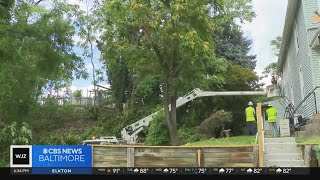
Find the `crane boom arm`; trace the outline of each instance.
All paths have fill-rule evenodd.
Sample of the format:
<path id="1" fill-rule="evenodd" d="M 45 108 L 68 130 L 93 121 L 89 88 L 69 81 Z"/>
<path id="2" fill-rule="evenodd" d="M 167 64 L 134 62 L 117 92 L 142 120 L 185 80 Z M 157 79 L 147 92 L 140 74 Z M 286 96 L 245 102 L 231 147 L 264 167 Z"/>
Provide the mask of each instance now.
<path id="1" fill-rule="evenodd" d="M 219 96 L 232 96 L 251 95 L 266 95 L 266 91 L 231 91 L 223 92 L 207 91 L 203 91 L 198 88 L 196 88 L 184 96 L 177 99 L 176 103 L 176 107 L 178 108 L 198 97 Z M 133 144 L 136 142 L 138 135 L 144 128 L 145 127 L 149 126 L 149 124 L 153 119 L 153 117 L 161 111 L 164 109 L 162 107 L 162 109 L 154 113 L 149 115 L 138 121 L 132 124 L 125 127 L 121 132 L 121 136 L 126 140 L 128 144 Z M 171 105 L 169 105 L 169 111 L 171 111 Z"/>

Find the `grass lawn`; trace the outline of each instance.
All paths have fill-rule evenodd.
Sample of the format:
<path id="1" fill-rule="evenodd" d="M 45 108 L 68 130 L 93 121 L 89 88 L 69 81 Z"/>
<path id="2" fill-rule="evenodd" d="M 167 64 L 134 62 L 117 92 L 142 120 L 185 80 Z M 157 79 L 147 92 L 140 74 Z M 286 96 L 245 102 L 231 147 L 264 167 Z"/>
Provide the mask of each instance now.
<path id="1" fill-rule="evenodd" d="M 320 138 L 296 138 L 296 142 L 299 143 L 309 143 L 320 144 Z"/>
<path id="2" fill-rule="evenodd" d="M 184 146 L 214 146 L 231 145 L 242 145 L 255 144 L 255 136 L 237 136 L 233 137 L 225 138 L 220 138 L 201 141 L 190 143 L 188 143 Z"/>

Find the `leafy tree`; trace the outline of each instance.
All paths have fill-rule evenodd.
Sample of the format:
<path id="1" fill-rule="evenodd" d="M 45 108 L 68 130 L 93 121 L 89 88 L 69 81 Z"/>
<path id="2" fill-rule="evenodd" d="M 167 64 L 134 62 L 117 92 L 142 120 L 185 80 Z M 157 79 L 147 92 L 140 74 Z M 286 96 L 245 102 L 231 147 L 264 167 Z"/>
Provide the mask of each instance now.
<path id="1" fill-rule="evenodd" d="M 185 94 L 187 91 L 196 87 L 207 87 L 208 84 L 224 82 L 219 74 L 227 68 L 224 60 L 215 56 L 215 52 L 213 40 L 217 32 L 221 31 L 221 25 L 236 19 L 242 20 L 252 19 L 253 15 L 250 0 L 234 1 L 235 0 L 222 1 L 185 1 L 181 0 L 177 1 L 164 0 L 148 1 L 126 1 L 114 0 L 104 2 L 100 12 L 99 11 L 100 19 L 99 25 L 103 30 L 100 43 L 104 58 L 107 64 L 117 64 L 120 62 L 132 70 L 131 77 L 142 77 L 148 75 L 160 78 L 160 89 L 164 105 L 165 117 L 170 134 L 172 144 L 179 144 L 179 140 L 177 132 L 176 111 L 176 107 L 175 103 L 178 96 Z M 171 103 L 171 111 L 167 107 Z M 120 77 L 115 78 L 121 82 Z M 139 82 L 145 82 L 141 78 Z"/>
<path id="2" fill-rule="evenodd" d="M 10 22 L 0 24 L 0 82 L 1 86 L 0 91 L 0 97 L 1 121 L 19 120 L 22 121 L 34 113 L 32 107 L 37 103 L 37 99 L 43 90 L 53 87 L 60 87 L 66 85 L 75 77 L 77 78 L 86 76 L 83 60 L 77 56 L 72 49 L 74 45 L 72 38 L 75 33 L 75 29 L 72 25 L 72 11 L 77 10 L 77 6 L 68 5 L 54 1 L 52 9 L 47 9 L 41 6 L 27 3 L 29 2 L 21 1 L 11 12 L 12 18 Z"/>
<path id="3" fill-rule="evenodd" d="M 11 11 L 13 6 L 15 2 L 14 0 L 0 0 L 0 21 L 1 25 L 3 23 L 9 23 L 9 21 L 11 17 Z"/>
<path id="4" fill-rule="evenodd" d="M 279 54 L 281 46 L 281 36 L 277 36 L 275 39 L 271 40 L 270 45 L 272 48 L 274 52 L 274 54 L 277 58 L 279 55 Z M 276 74 L 277 66 L 277 62 L 273 62 L 273 63 L 268 64 L 266 68 L 264 69 L 263 73 L 265 76 L 266 78 L 268 75 L 275 76 Z"/>
<path id="5" fill-rule="evenodd" d="M 281 38 L 282 40 L 281 36 L 277 36 L 275 39 L 271 40 L 270 45 L 274 51 L 274 55 L 278 57 L 279 55 L 280 50 L 281 46 Z"/>
<path id="6" fill-rule="evenodd" d="M 217 37 L 216 43 L 217 45 L 216 53 L 220 56 L 225 58 L 232 64 L 240 65 L 240 66 L 251 69 L 252 70 L 255 68 L 256 64 L 256 55 L 248 55 L 251 47 L 252 41 L 244 36 L 244 34 L 240 29 L 240 28 L 237 24 L 233 23 L 234 24 L 226 24 L 225 27 Z"/>
<path id="7" fill-rule="evenodd" d="M 77 101 L 80 101 L 82 97 L 82 91 L 80 90 L 76 90 L 74 93 L 74 97 L 75 97 Z"/>
<path id="8" fill-rule="evenodd" d="M 177 132 L 176 111 L 176 100 L 178 96 L 183 94 L 188 91 L 181 91 L 181 89 L 191 89 L 191 86 L 203 86 L 206 81 L 221 82 L 222 79 L 216 74 L 225 70 L 225 63 L 222 59 L 215 56 L 215 50 L 212 41 L 214 34 L 210 33 L 215 30 L 217 23 L 223 22 L 224 6 L 229 7 L 226 12 L 231 12 L 232 7 L 243 6 L 235 1 L 229 1 L 224 4 L 222 1 L 176 1 L 163 0 L 151 1 L 126 1 L 115 0 L 104 2 L 101 15 L 106 18 L 101 18 L 101 26 L 106 27 L 106 31 L 102 36 L 105 59 L 110 62 L 116 62 L 121 59 L 126 61 L 129 67 L 140 73 L 158 75 L 161 79 L 161 89 L 163 97 L 163 101 L 166 120 L 169 129 L 172 145 L 180 144 Z M 132 41 L 130 36 L 126 33 L 129 29 L 135 38 L 136 41 Z M 206 67 L 211 67 L 211 73 L 204 74 Z M 230 13 L 228 17 L 240 17 L 241 15 L 234 16 L 234 14 Z M 171 110 L 170 112 L 168 106 L 171 103 Z"/>

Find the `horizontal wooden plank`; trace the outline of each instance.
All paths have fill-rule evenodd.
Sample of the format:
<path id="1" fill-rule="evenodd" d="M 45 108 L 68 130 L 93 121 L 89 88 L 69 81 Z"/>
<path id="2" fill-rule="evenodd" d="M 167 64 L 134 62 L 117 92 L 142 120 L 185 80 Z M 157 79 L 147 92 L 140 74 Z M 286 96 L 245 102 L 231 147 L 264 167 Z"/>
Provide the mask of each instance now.
<path id="1" fill-rule="evenodd" d="M 94 155 L 99 155 L 114 156 L 126 156 L 127 152 L 127 149 L 125 148 L 122 149 L 118 148 L 97 148 L 99 149 L 94 149 L 93 152 Z"/>
<path id="2" fill-rule="evenodd" d="M 231 148 L 205 148 L 203 149 L 204 153 L 211 152 L 253 152 L 253 147 L 233 147 Z"/>
<path id="3" fill-rule="evenodd" d="M 153 153 L 196 153 L 197 151 L 197 149 L 182 148 L 178 149 L 162 148 L 134 148 L 136 153 L 143 152 L 148 153 L 146 152 Z"/>
<path id="4" fill-rule="evenodd" d="M 180 152 L 176 153 L 163 153 L 147 152 L 135 152 L 135 157 L 164 157 L 171 158 L 169 157 L 174 158 L 185 158 L 183 157 L 190 158 L 196 158 L 196 153 L 178 153 Z"/>
<path id="5" fill-rule="evenodd" d="M 111 162 L 95 162 L 93 163 L 93 167 L 126 167 L 127 165 L 127 161 L 113 161 Z"/>
<path id="6" fill-rule="evenodd" d="M 220 152 L 216 153 L 212 152 L 207 152 L 205 153 L 204 154 L 204 158 L 238 158 L 253 157 L 253 152 L 226 152 L 228 153 Z"/>
<path id="7" fill-rule="evenodd" d="M 258 146 L 258 144 L 252 144 L 236 145 L 228 144 L 230 145 L 226 145 L 208 146 L 154 146 L 136 145 L 92 145 L 95 147 L 100 147 L 123 148 L 131 147 L 138 148 L 158 148 L 175 149 L 186 148 L 191 149 L 208 148 L 217 147 L 217 148 L 234 147 L 251 147 Z"/>
<path id="8" fill-rule="evenodd" d="M 158 162 L 153 164 L 152 162 L 150 165 L 150 162 L 139 162 L 135 164 L 135 167 L 195 167 L 198 165 L 195 163 L 180 163 L 178 162 L 174 163 L 162 162 Z"/>
<path id="9" fill-rule="evenodd" d="M 127 153 L 125 152 L 118 152 L 114 151 L 116 152 L 110 151 L 111 152 L 101 151 L 97 151 L 92 154 L 97 155 L 112 156 L 120 156 L 121 157 L 126 156 Z"/>
<path id="10" fill-rule="evenodd" d="M 253 157 L 248 157 L 246 158 L 206 158 L 204 159 L 205 163 L 253 163 L 254 160 Z"/>
<path id="11" fill-rule="evenodd" d="M 172 161 L 170 160 L 175 161 L 182 161 L 186 160 L 187 161 L 196 161 L 196 159 L 194 158 L 180 158 L 164 157 L 135 157 L 135 160 L 138 161 L 151 161 L 149 162 L 158 161 L 167 161 L 165 160 Z"/>
<path id="12" fill-rule="evenodd" d="M 253 163 L 204 163 L 204 166 L 207 167 L 253 167 Z"/>
<path id="13" fill-rule="evenodd" d="M 127 148 L 123 148 L 111 147 L 95 147 L 94 146 L 93 151 L 113 151 L 126 152 Z"/>
<path id="14" fill-rule="evenodd" d="M 93 155 L 93 161 L 96 162 L 101 162 L 105 161 L 109 162 L 114 161 L 118 161 L 120 160 L 125 161 L 127 160 L 127 156 L 114 156 L 98 155 Z"/>
<path id="15" fill-rule="evenodd" d="M 192 167 L 197 165 L 196 159 L 194 158 L 160 158 L 154 157 L 150 158 L 142 157 L 136 157 L 135 160 L 135 167 Z"/>

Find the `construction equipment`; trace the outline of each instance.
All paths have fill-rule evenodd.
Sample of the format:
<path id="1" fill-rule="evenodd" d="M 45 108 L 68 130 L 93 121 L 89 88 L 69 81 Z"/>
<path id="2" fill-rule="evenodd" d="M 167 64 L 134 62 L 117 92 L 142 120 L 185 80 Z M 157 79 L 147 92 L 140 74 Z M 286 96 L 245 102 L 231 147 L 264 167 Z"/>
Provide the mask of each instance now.
<path id="1" fill-rule="evenodd" d="M 102 143 L 111 144 L 136 144 L 137 138 L 138 138 L 138 134 L 146 127 L 148 127 L 150 123 L 153 119 L 153 117 L 161 111 L 163 111 L 163 109 L 160 110 L 141 119 L 136 122 L 125 127 L 121 132 L 122 139 L 119 139 L 114 136 L 112 136 L 107 139 L 102 137 L 98 139 L 92 140 L 87 140 L 83 141 L 83 144 L 98 144 Z M 198 97 L 219 96 L 234 96 L 255 95 L 267 95 L 267 92 L 263 91 L 226 91 L 222 92 L 208 91 L 203 91 L 198 88 L 196 88 L 184 96 L 177 99 L 176 104 L 176 108 L 178 108 Z M 169 111 L 171 111 L 171 105 L 169 105 Z"/>

